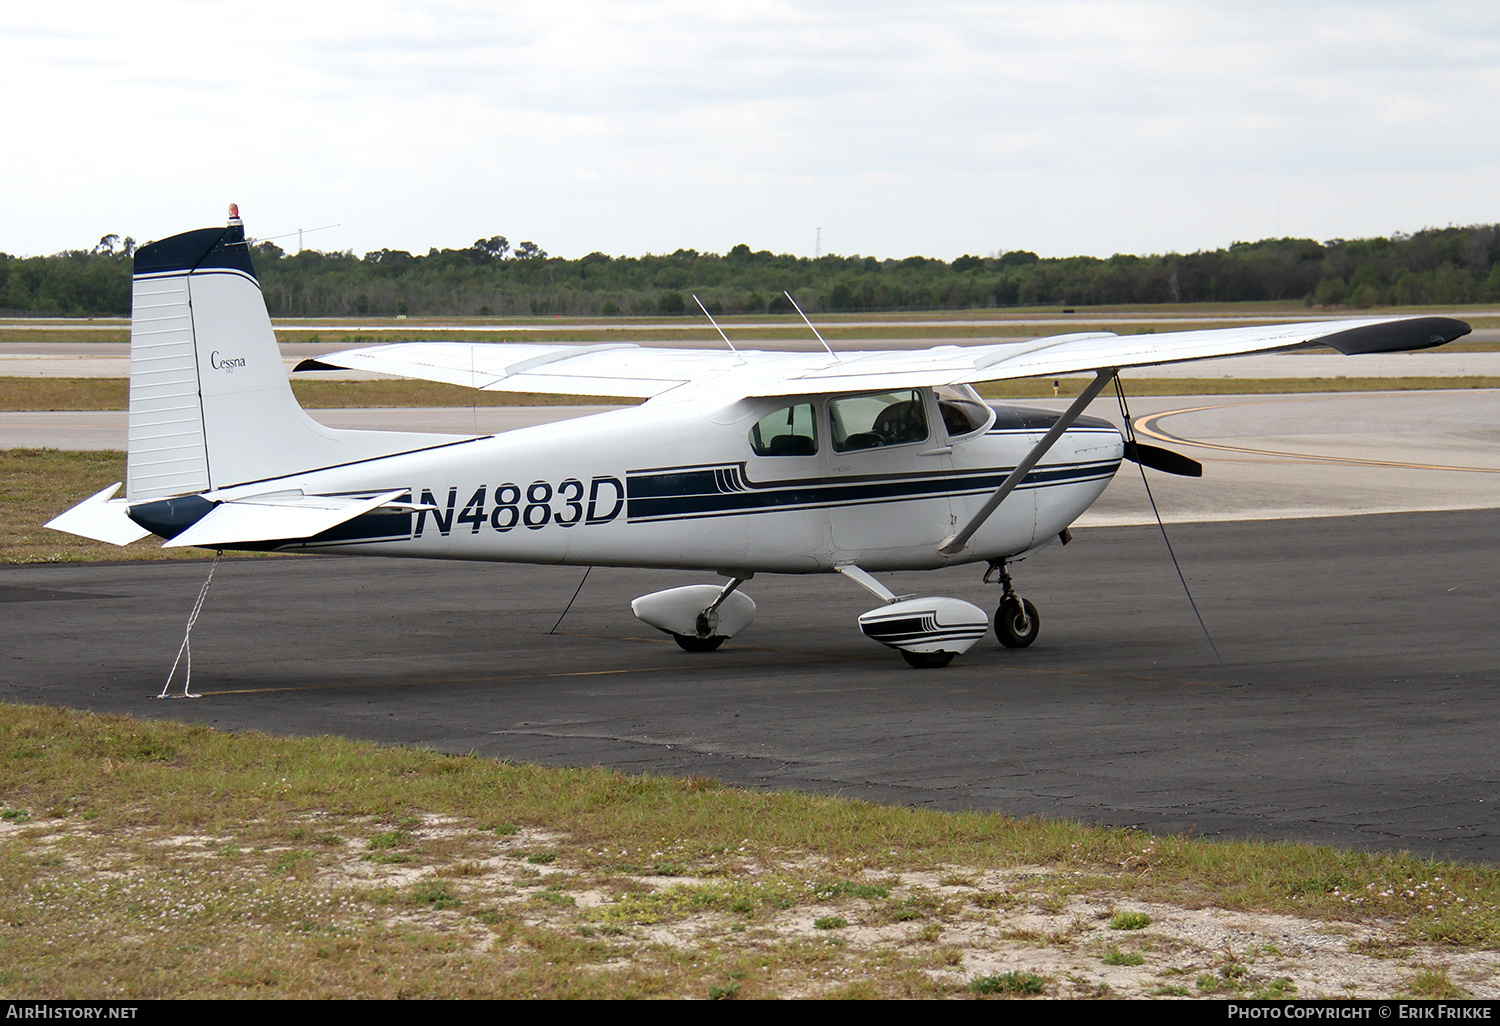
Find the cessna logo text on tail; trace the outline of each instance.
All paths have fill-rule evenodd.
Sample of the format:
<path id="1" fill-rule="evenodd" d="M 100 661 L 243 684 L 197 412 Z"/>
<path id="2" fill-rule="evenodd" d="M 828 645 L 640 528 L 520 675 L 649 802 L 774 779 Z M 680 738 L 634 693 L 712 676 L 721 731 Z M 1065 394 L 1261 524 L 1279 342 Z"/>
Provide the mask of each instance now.
<path id="1" fill-rule="evenodd" d="M 1039 630 L 1038 612 L 1014 589 L 1011 562 L 1057 539 L 1097 499 L 1124 458 L 1183 474 L 1201 471 L 1191 460 L 1125 439 L 1109 423 L 1082 415 L 1086 406 L 1122 368 L 1321 345 L 1352 354 L 1428 348 L 1468 334 L 1468 324 L 1442 317 L 1366 319 L 1135 336 L 1090 333 L 1015 343 L 840 354 L 653 348 L 621 343 L 588 345 L 419 342 L 355 349 L 304 362 L 299 369 L 342 367 L 504 391 L 638 397 L 637 407 L 489 436 L 337 430 L 315 423 L 299 408 L 288 383 L 237 214 L 228 226 L 192 231 L 143 247 L 135 253 L 127 479 L 55 518 L 50 527 L 122 545 L 152 533 L 177 546 L 699 570 L 728 579 L 641 596 L 632 603 L 634 614 L 694 652 L 712 649 L 752 624 L 757 607 L 740 586 L 760 573 L 841 573 L 881 602 L 858 619 L 864 633 L 919 666 L 942 666 L 992 629 L 1004 646 L 1029 645 Z M 965 599 L 894 596 L 869 571 L 928 569 L 974 563 L 1002 590 L 993 618 Z M 1085 393 L 1063 414 L 983 402 L 972 386 L 983 381 L 1093 374 Z M 579 466 L 581 456 L 594 467 L 628 468 L 607 475 Z"/>

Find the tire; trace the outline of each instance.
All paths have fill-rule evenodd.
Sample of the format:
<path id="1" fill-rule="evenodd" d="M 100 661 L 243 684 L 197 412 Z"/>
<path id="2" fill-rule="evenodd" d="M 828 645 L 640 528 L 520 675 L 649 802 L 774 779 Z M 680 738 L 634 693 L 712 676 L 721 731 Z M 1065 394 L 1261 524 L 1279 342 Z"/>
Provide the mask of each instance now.
<path id="1" fill-rule="evenodd" d="M 717 650 L 727 638 L 723 636 L 714 636 L 703 638 L 672 633 L 672 636 L 680 648 L 688 652 L 698 653 L 711 652 Z"/>
<path id="2" fill-rule="evenodd" d="M 947 652 L 919 653 L 901 650 L 902 657 L 911 667 L 920 669 L 939 668 L 946 666 L 953 660 L 955 653 Z"/>
<path id="3" fill-rule="evenodd" d="M 1032 644 L 1038 635 L 1040 626 L 1039 616 L 1033 604 L 1027 600 L 1021 600 L 1020 607 L 1014 599 L 1008 599 L 1002 602 L 994 617 L 994 629 L 1000 643 L 1007 648 L 1023 648 Z M 1024 631 L 1020 630 L 1023 607 L 1025 620 L 1029 621 Z"/>

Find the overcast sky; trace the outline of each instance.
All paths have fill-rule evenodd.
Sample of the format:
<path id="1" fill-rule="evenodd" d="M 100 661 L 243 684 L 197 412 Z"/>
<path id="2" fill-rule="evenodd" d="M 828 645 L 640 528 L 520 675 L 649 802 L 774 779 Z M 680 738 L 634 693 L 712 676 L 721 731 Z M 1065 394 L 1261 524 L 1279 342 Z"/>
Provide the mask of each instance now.
<path id="1" fill-rule="evenodd" d="M 263 237 L 338 222 L 305 243 L 326 250 L 457 248 L 497 233 L 566 256 L 726 249 L 735 244 L 812 256 L 820 227 L 823 252 L 902 258 L 1031 249 L 1045 256 L 1188 251 L 1270 236 L 1357 237 L 1500 219 L 1500 4 L 1492 2 L 1210 2 L 683 2 L 562 0 L 493 2 L 154 0 L 96 3 L 58 1 L 0 6 L 0 81 L 6 98 L 0 164 L 0 250 L 23 256 L 91 246 L 107 231 L 147 240 L 222 222 L 227 202 L 239 202 L 250 234 Z"/>

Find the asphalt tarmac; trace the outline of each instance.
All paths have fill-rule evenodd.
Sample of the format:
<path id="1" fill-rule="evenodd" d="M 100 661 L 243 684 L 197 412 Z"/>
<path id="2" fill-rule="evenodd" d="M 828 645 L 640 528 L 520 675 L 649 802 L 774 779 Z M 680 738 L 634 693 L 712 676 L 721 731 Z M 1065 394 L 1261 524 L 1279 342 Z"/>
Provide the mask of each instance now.
<path id="1" fill-rule="evenodd" d="M 1196 622 L 1157 530 L 1144 527 L 1080 529 L 1071 545 L 1048 548 L 1015 569 L 1018 587 L 1041 609 L 1042 635 L 1032 648 L 1010 652 L 989 638 L 944 670 L 917 670 L 858 634 L 854 618 L 872 602 L 842 578 L 759 577 L 745 586 L 762 610 L 757 623 L 717 653 L 691 656 L 629 615 L 629 598 L 703 575 L 595 568 L 556 633 L 550 633 L 584 574 L 580 569 L 304 557 L 231 560 L 221 564 L 194 634 L 194 700 L 156 701 L 207 562 L 0 567 L 0 698 L 299 735 L 333 734 L 557 765 L 609 765 L 630 772 L 707 775 L 750 787 L 799 789 L 939 809 L 988 809 L 1215 837 L 1284 839 L 1491 861 L 1500 859 L 1500 671 L 1496 671 L 1500 513 L 1477 511 L 1172 526 L 1176 554 L 1229 672 L 1220 667 Z M 892 590 L 955 595 L 990 606 L 997 596 L 974 567 L 888 577 Z"/>

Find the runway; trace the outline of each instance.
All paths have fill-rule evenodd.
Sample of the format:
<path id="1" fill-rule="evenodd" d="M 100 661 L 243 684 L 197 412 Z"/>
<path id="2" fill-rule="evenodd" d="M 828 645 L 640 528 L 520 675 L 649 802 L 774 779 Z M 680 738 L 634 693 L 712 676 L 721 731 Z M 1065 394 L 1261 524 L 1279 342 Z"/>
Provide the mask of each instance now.
<path id="1" fill-rule="evenodd" d="M 1201 634 L 1154 528 L 1088 528 L 1017 567 L 1017 584 L 1041 609 L 1042 636 L 1030 650 L 1007 651 L 990 639 L 943 671 L 917 671 L 859 635 L 853 621 L 871 600 L 842 579 L 758 577 L 747 587 L 762 609 L 756 625 L 716 654 L 691 656 L 629 616 L 629 598 L 701 576 L 596 568 L 556 634 L 549 633 L 583 576 L 579 569 L 302 558 L 230 561 L 220 567 L 194 636 L 194 700 L 155 701 L 207 563 L 0 567 L 3 698 L 298 735 L 334 734 L 559 765 L 610 765 L 629 772 L 703 774 L 751 787 L 794 788 L 938 809 L 989 809 L 1223 837 L 1299 840 L 1456 858 L 1500 860 L 1496 583 L 1500 538 L 1494 511 L 1176 526 L 1171 532 L 1180 562 L 1236 685 L 1232 687 Z M 973 567 L 888 578 L 891 588 L 994 601 Z"/>

